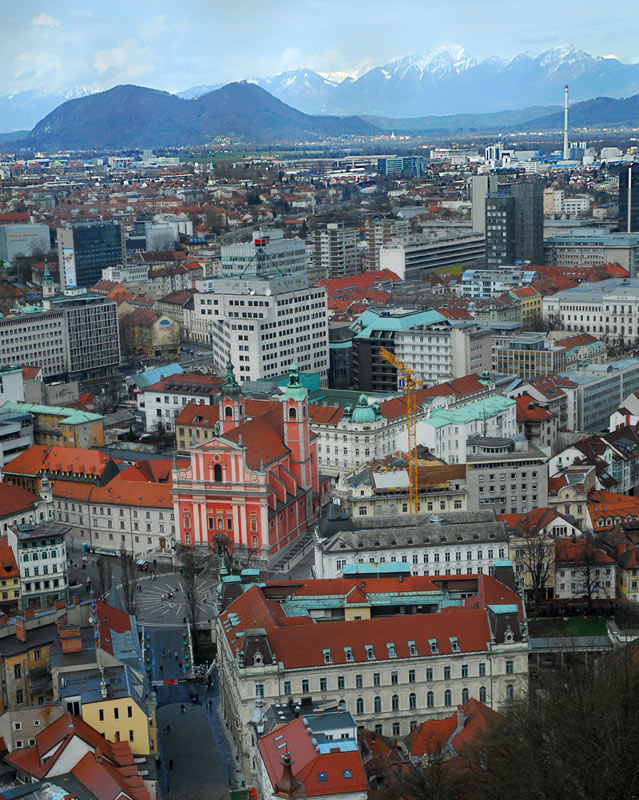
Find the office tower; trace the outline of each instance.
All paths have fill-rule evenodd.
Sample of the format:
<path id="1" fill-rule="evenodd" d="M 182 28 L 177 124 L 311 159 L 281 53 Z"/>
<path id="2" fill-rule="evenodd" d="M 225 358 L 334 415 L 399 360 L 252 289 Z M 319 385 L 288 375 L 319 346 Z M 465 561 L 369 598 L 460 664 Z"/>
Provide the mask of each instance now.
<path id="1" fill-rule="evenodd" d="M 378 174 L 382 175 L 401 174 L 405 172 L 409 172 L 416 177 L 423 175 L 427 165 L 427 159 L 422 156 L 412 156 L 408 157 L 394 156 L 387 156 L 378 159 Z"/>
<path id="2" fill-rule="evenodd" d="M 122 233 L 119 223 L 112 221 L 97 221 L 71 223 L 66 227 L 57 229 L 58 250 L 61 282 L 61 287 L 74 287 L 85 288 L 94 286 L 102 277 L 102 270 L 110 266 L 115 266 L 125 263 L 125 254 Z"/>
<path id="3" fill-rule="evenodd" d="M 404 242 L 410 234 L 410 223 L 406 220 L 401 220 L 378 218 L 372 218 L 366 221 L 366 237 L 368 244 L 368 270 L 376 270 L 380 268 L 380 250 L 383 245 L 388 244 L 392 241 L 399 243 Z"/>
<path id="4" fill-rule="evenodd" d="M 499 266 L 505 264 L 513 264 L 517 261 L 527 261 L 533 264 L 543 264 L 543 186 L 540 182 L 522 181 L 515 183 L 499 185 L 499 192 L 486 196 L 486 250 L 488 266 Z"/>
<path id="5" fill-rule="evenodd" d="M 284 238 L 283 230 L 254 230 L 252 241 L 248 243 L 239 243 L 221 247 L 221 268 L 223 277 L 246 278 L 293 274 L 307 271 L 306 243 L 298 238 Z"/>
<path id="6" fill-rule="evenodd" d="M 354 274 L 358 271 L 357 256 L 357 232 L 355 228 L 345 227 L 343 223 L 330 223 L 323 229 L 314 230 L 312 239 L 313 251 L 313 266 L 314 274 L 320 278 L 331 278 Z"/>
<path id="7" fill-rule="evenodd" d="M 494 193 L 498 191 L 498 179 L 496 175 L 476 175 L 472 177 L 471 188 L 471 192 L 472 208 L 471 212 L 472 226 L 473 231 L 479 233 L 485 233 L 486 217 L 486 195 Z M 501 147 L 496 144 L 496 148 Z"/>
<path id="8" fill-rule="evenodd" d="M 630 233 L 639 231 L 639 164 L 624 164 L 620 166 L 619 175 L 619 205 L 618 228 L 618 232 Z"/>

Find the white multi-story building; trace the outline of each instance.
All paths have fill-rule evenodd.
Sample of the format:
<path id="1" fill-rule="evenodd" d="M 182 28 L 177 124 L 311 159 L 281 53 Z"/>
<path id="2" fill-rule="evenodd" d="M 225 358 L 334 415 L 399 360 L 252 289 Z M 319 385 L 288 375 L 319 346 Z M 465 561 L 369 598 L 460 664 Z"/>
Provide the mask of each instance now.
<path id="1" fill-rule="evenodd" d="M 65 536 L 69 531 L 69 526 L 59 525 L 52 521 L 47 520 L 40 522 L 30 522 L 9 527 L 7 534 L 7 541 L 12 550 L 20 573 L 21 591 L 21 601 L 23 609 L 34 608 L 44 608 L 59 599 L 68 601 L 67 561 Z"/>
<path id="2" fill-rule="evenodd" d="M 117 283 L 130 284 L 128 283 L 139 284 L 145 284 L 148 280 L 148 275 L 150 267 L 149 264 L 139 263 L 129 263 L 129 264 L 118 266 L 110 266 L 102 270 L 102 279 Z"/>
<path id="3" fill-rule="evenodd" d="M 503 522 L 498 521 L 493 511 L 446 512 L 442 511 L 390 518 L 378 517 L 351 517 L 333 508 L 314 530 L 314 577 L 319 578 L 368 578 L 400 573 L 405 576 L 487 574 L 497 561 L 503 561 L 509 558 L 508 536 Z"/>
<path id="4" fill-rule="evenodd" d="M 256 702 L 267 707 L 291 697 L 297 702 L 310 695 L 317 702 L 338 697 L 338 704 L 352 711 L 357 723 L 390 736 L 406 735 L 423 720 L 449 716 L 452 710 L 472 696 L 497 710 L 526 693 L 528 680 L 528 642 L 520 598 L 506 585 L 514 580 L 510 564 L 495 570 L 495 575 L 433 576 L 327 580 L 312 580 L 292 585 L 253 584 L 240 593 L 223 578 L 220 590 L 222 611 L 217 618 L 218 666 L 221 710 L 240 753 L 245 775 L 251 775 L 254 740 L 249 722 L 256 712 Z"/>
<path id="5" fill-rule="evenodd" d="M 396 357 L 413 369 L 416 377 L 429 384 L 435 384 L 466 375 L 492 369 L 492 333 L 487 327 L 471 322 L 451 323 L 447 320 L 443 322 L 397 331 L 394 340 Z"/>
<path id="6" fill-rule="evenodd" d="M 223 380 L 198 372 L 175 374 L 160 380 L 144 388 L 137 396 L 137 404 L 138 410 L 145 420 L 145 431 L 156 431 L 161 424 L 167 432 L 174 430 L 176 418 L 188 403 L 198 402 L 208 405 L 217 404 L 218 396 Z"/>
<path id="7" fill-rule="evenodd" d="M 485 237 L 483 233 L 466 233 L 461 235 L 447 238 L 438 238 L 425 235 L 408 236 L 403 242 L 391 242 L 380 247 L 379 254 L 379 269 L 389 269 L 403 279 L 419 279 L 421 275 L 442 267 L 449 267 L 461 264 L 470 267 L 485 263 Z"/>
<path id="8" fill-rule="evenodd" d="M 223 277 L 250 277 L 270 275 L 286 275 L 299 272 L 305 272 L 307 268 L 306 243 L 298 238 L 284 238 L 284 232 L 278 229 L 254 231 L 252 242 L 221 246 L 221 268 Z"/>
<path id="9" fill-rule="evenodd" d="M 600 338 L 606 336 L 616 339 L 620 337 L 633 340 L 639 336 L 639 279 L 611 279 L 597 282 L 584 282 L 573 288 L 545 296 L 542 301 L 542 311 L 544 319 L 559 323 L 567 330 L 576 330 L 593 334 Z"/>
<path id="10" fill-rule="evenodd" d="M 345 227 L 343 223 L 328 223 L 325 229 L 316 229 L 313 233 L 313 266 L 314 274 L 326 279 L 350 275 L 357 272 L 357 232 L 355 228 Z"/>
<path id="11" fill-rule="evenodd" d="M 229 359 L 234 364 L 240 382 L 278 376 L 286 373 L 294 361 L 303 372 L 319 372 L 324 386 L 327 379 L 329 365 L 327 295 L 325 286 L 310 286 L 306 271 L 296 271 L 289 274 L 270 277 L 220 278 L 213 282 L 213 291 L 195 295 L 193 318 L 206 319 L 210 325 L 213 362 L 218 369 L 224 370 Z"/>
<path id="12" fill-rule="evenodd" d="M 529 284 L 533 281 L 536 275 L 535 271 L 523 270 L 513 267 L 501 267 L 493 269 L 470 269 L 463 272 L 461 283 L 461 291 L 464 296 L 475 298 L 490 298 L 497 294 Z"/>
<path id="13" fill-rule="evenodd" d="M 428 447 L 432 454 L 450 463 L 464 463 L 466 459 L 467 441 L 470 437 L 483 436 L 502 438 L 517 436 L 516 401 L 498 394 L 475 401 L 460 408 L 447 408 L 438 397 L 425 417 L 417 422 L 417 441 Z M 402 443 L 405 450 L 406 439 Z"/>

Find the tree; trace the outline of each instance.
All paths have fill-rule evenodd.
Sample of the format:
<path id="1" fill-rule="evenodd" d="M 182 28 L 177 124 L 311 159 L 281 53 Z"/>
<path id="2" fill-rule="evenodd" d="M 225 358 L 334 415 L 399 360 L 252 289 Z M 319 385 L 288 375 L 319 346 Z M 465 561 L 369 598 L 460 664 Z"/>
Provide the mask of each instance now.
<path id="1" fill-rule="evenodd" d="M 113 571 L 113 565 L 110 557 L 106 556 L 98 556 L 97 563 L 97 576 L 98 580 L 97 593 L 99 599 L 104 599 L 111 586 Z"/>
<path id="2" fill-rule="evenodd" d="M 130 614 L 135 614 L 137 577 L 136 566 L 133 556 L 125 550 L 121 550 L 119 558 L 119 562 L 121 575 L 121 585 L 125 611 Z"/>
<path id="3" fill-rule="evenodd" d="M 117 388 L 111 387 L 106 389 L 104 388 L 94 396 L 94 403 L 95 413 L 103 415 L 111 413 L 116 410 L 119 404 L 120 397 Z"/>
<path id="4" fill-rule="evenodd" d="M 205 567 L 206 563 L 205 559 L 199 556 L 193 547 L 181 544 L 176 546 L 176 556 L 180 565 L 183 578 L 184 590 L 189 623 L 193 628 L 197 621 L 198 610 L 197 603 L 197 578 Z"/>
<path id="5" fill-rule="evenodd" d="M 134 321 L 134 312 L 129 312 L 118 319 L 118 327 L 119 333 L 121 358 L 128 359 L 137 352 L 137 330 Z"/>
<path id="6" fill-rule="evenodd" d="M 578 551 L 578 573 L 582 590 L 587 602 L 587 607 L 588 613 L 592 613 L 593 600 L 600 592 L 605 594 L 606 590 L 604 573 L 605 567 L 602 570 L 602 552 L 595 545 L 590 535 L 585 533 L 582 542 L 583 546 Z"/>
<path id="7" fill-rule="evenodd" d="M 555 545 L 553 540 L 548 539 L 543 530 L 537 533 L 528 535 L 517 544 L 516 557 L 523 564 L 526 581 L 536 611 L 538 611 L 541 603 L 545 598 L 547 582 L 550 576 L 554 573 Z"/>

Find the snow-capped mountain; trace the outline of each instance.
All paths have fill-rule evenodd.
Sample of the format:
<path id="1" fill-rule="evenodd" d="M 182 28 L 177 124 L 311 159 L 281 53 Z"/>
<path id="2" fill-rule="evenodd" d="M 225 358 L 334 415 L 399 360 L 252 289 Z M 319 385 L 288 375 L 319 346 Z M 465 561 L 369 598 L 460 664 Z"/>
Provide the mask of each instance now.
<path id="1" fill-rule="evenodd" d="M 85 86 L 77 86 L 61 92 L 49 92 L 42 90 L 29 90 L 7 95 L 0 95 L 0 117 L 1 129 L 5 132 L 31 129 L 41 119 L 65 101 L 85 96 L 94 93 L 95 89 Z"/>
<path id="2" fill-rule="evenodd" d="M 563 84 L 569 83 L 571 102 L 603 95 L 614 97 L 628 96 L 639 92 L 639 64 L 625 64 L 613 57 L 594 56 L 569 44 L 535 54 L 523 53 L 510 60 L 493 57 L 478 62 L 460 46 L 440 47 L 422 55 L 410 55 L 370 69 L 356 77 L 348 77 L 338 80 L 323 76 L 310 69 L 297 69 L 266 78 L 250 79 L 285 102 L 307 113 L 354 114 L 373 114 L 391 117 L 409 117 L 463 113 L 477 113 L 563 103 Z M 181 97 L 193 96 L 193 90 L 186 90 Z M 197 87 L 199 94 L 214 87 Z"/>

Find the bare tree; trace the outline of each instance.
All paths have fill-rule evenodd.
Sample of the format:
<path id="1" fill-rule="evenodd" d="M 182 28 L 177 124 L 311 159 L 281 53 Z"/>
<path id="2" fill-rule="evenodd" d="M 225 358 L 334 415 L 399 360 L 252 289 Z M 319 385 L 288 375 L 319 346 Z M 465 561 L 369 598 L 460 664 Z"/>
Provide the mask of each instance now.
<path id="1" fill-rule="evenodd" d="M 206 560 L 198 555 L 193 547 L 180 544 L 176 546 L 176 556 L 180 565 L 183 579 L 185 597 L 188 614 L 189 623 L 192 627 L 196 625 L 198 612 L 197 602 L 198 598 L 197 593 L 197 578 L 206 566 Z"/>
<path id="2" fill-rule="evenodd" d="M 596 546 L 589 535 L 584 534 L 583 547 L 579 556 L 578 573 L 581 587 L 587 602 L 588 613 L 592 613 L 593 599 L 601 593 L 605 594 L 606 590 L 605 581 L 605 566 L 602 570 L 602 552 Z"/>
<path id="3" fill-rule="evenodd" d="M 545 598 L 548 580 L 554 572 L 555 548 L 554 541 L 546 539 L 543 532 L 527 536 L 524 541 L 517 543 L 517 556 L 524 566 L 524 572 L 527 579 L 526 583 L 530 586 L 529 590 L 536 612 Z"/>
<path id="4" fill-rule="evenodd" d="M 104 599 L 111 586 L 113 571 L 113 565 L 110 557 L 106 556 L 98 556 L 97 562 L 98 596 L 100 599 Z"/>
<path id="5" fill-rule="evenodd" d="M 126 359 L 131 357 L 137 350 L 137 333 L 133 318 L 133 312 L 122 316 L 118 320 L 118 325 L 120 341 L 120 349 L 122 357 Z"/>
<path id="6" fill-rule="evenodd" d="M 133 556 L 123 549 L 120 553 L 119 560 L 121 576 L 121 586 L 123 595 L 125 611 L 130 614 L 135 614 L 137 577 L 136 566 Z"/>

